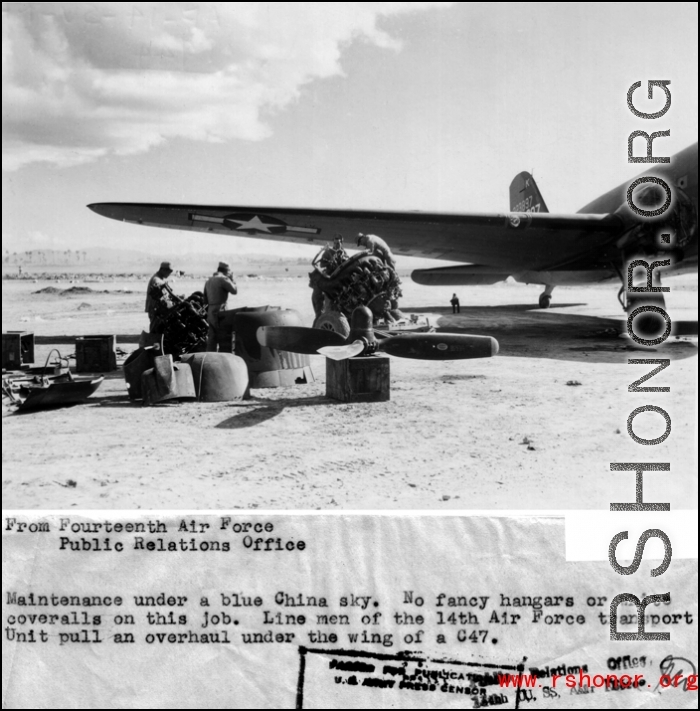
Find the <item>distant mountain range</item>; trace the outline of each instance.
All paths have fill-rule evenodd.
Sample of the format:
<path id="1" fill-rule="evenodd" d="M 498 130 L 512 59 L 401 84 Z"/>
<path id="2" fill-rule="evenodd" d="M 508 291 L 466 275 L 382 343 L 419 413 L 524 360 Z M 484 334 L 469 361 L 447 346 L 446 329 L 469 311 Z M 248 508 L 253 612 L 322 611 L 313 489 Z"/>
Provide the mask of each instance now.
<path id="1" fill-rule="evenodd" d="M 191 272 L 205 272 L 214 271 L 221 256 L 213 253 L 191 253 L 178 256 L 156 255 L 134 250 L 97 247 L 80 250 L 36 249 L 22 252 L 3 251 L 3 271 L 21 267 L 25 270 L 40 271 L 44 269 L 67 268 L 89 269 L 108 272 L 119 271 L 147 272 L 156 270 L 161 260 L 169 258 L 175 269 Z M 241 265 L 251 265 L 296 264 L 309 263 L 307 258 L 294 258 L 274 256 L 267 254 L 237 254 L 231 265 L 234 271 L 238 271 Z"/>

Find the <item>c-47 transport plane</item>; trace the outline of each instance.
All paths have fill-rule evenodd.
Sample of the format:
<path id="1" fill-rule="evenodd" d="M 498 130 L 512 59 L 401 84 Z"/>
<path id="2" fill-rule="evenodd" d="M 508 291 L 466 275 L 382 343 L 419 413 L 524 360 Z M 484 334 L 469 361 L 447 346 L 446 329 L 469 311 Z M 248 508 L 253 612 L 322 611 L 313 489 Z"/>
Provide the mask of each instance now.
<path id="1" fill-rule="evenodd" d="M 88 207 L 104 217 L 144 225 L 303 243 L 327 243 L 336 234 L 374 233 L 387 241 L 396 254 L 461 262 L 469 264 L 413 271 L 412 277 L 417 283 L 441 286 L 491 284 L 513 277 L 516 281 L 545 285 L 539 300 L 540 307 L 548 308 L 555 285 L 595 283 L 610 280 L 626 283 L 625 266 L 632 258 L 671 259 L 671 265 L 663 270 L 664 275 L 696 271 L 698 263 L 698 146 L 697 142 L 672 157 L 670 163 L 653 165 L 641 175 L 661 178 L 671 190 L 671 204 L 658 218 L 637 215 L 628 205 L 627 193 L 631 180 L 608 191 L 573 214 L 549 213 L 533 179 L 528 173 L 520 173 L 510 185 L 510 213 L 437 213 L 361 210 L 288 208 L 269 206 L 158 204 L 144 203 L 95 203 Z M 648 212 L 663 206 L 667 197 L 662 185 L 644 181 L 632 193 L 634 205 Z M 660 234 L 671 234 L 666 243 Z"/>

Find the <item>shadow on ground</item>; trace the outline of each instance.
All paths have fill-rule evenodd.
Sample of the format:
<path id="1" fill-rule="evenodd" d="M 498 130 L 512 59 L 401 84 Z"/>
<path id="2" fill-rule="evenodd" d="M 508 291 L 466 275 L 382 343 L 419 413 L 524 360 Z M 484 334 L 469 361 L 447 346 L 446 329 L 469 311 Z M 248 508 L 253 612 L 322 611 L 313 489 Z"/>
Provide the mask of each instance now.
<path id="1" fill-rule="evenodd" d="M 341 405 L 341 402 L 322 396 L 312 396 L 314 397 L 289 398 L 272 401 L 266 400 L 249 400 L 242 403 L 235 403 L 230 406 L 243 411 L 227 419 L 216 425 L 216 429 L 241 429 L 255 426 L 271 419 L 282 413 L 286 408 Z"/>
<path id="2" fill-rule="evenodd" d="M 460 313 L 454 315 L 449 308 L 403 307 L 405 313 L 425 313 L 439 332 L 452 332 L 491 336 L 499 341 L 499 356 L 511 356 L 605 363 L 625 363 L 628 357 L 642 357 L 646 354 L 678 360 L 696 356 L 697 348 L 693 341 L 677 339 L 697 336 L 697 321 L 679 321 L 673 323 L 672 335 L 665 343 L 655 347 L 645 347 L 637 344 L 628 337 L 626 319 L 622 313 L 619 318 L 607 318 L 575 313 L 562 313 L 558 309 L 578 307 L 585 304 L 556 304 L 555 310 L 546 310 L 523 304 L 463 307 Z"/>

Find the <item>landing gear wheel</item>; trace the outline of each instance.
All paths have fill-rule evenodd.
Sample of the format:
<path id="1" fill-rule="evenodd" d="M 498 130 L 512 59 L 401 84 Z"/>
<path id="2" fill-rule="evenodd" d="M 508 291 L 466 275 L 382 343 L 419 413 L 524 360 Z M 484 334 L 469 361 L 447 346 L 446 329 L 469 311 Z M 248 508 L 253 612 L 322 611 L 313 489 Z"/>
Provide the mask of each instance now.
<path id="1" fill-rule="evenodd" d="M 551 295 L 545 294 L 544 293 L 539 296 L 539 307 L 543 309 L 549 308 L 551 303 Z"/>
<path id="2" fill-rule="evenodd" d="M 333 331 L 341 335 L 346 338 L 350 335 L 350 326 L 348 321 L 344 314 L 333 311 L 323 313 L 316 318 L 313 324 L 313 328 Z"/>
<path id="3" fill-rule="evenodd" d="M 637 314 L 633 320 L 632 330 L 639 337 L 650 340 L 661 336 L 666 326 L 666 320 L 657 312 L 642 311 Z M 665 299 L 663 293 L 655 292 L 630 293 L 626 292 L 626 311 L 628 319 L 638 309 L 645 306 L 655 307 L 665 312 Z"/>

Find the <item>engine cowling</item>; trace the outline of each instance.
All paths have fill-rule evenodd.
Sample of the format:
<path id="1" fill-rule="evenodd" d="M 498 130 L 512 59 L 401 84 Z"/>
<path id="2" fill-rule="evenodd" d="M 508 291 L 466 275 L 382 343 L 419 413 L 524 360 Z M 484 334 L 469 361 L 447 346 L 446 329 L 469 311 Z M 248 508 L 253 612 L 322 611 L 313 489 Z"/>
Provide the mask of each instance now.
<path id="1" fill-rule="evenodd" d="M 617 243 L 617 247 L 627 256 L 631 258 L 637 256 L 652 256 L 675 257 L 675 261 L 680 261 L 686 248 L 696 236 L 697 228 L 697 217 L 694 204 L 682 190 L 675 187 L 671 205 L 663 214 L 655 218 L 641 217 L 632 212 L 625 201 L 615 213 L 622 219 L 627 229 Z M 634 204 L 641 209 L 652 210 L 662 206 L 666 198 L 665 192 L 659 185 L 648 183 L 634 193 Z M 661 235 L 669 235 L 665 239 Z"/>

